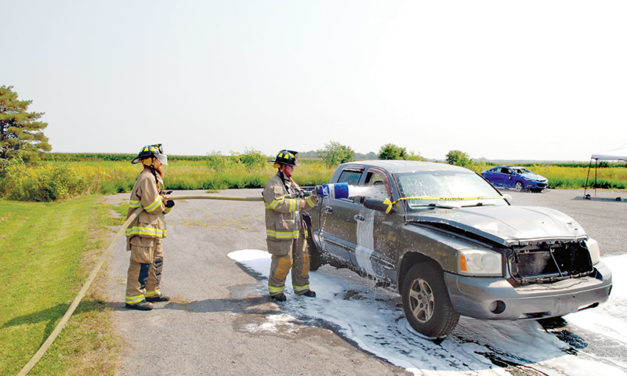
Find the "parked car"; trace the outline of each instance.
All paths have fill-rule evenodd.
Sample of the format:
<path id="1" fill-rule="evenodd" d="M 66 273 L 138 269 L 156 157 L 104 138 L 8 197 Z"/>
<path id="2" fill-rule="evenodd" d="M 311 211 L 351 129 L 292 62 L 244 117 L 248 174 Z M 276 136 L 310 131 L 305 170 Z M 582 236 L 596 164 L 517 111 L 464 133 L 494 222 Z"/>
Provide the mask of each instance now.
<path id="1" fill-rule="evenodd" d="M 488 180 L 492 184 L 497 187 L 513 188 L 517 191 L 529 190 L 539 192 L 548 187 L 548 179 L 533 172 L 523 167 L 517 166 L 498 166 L 482 172 L 482 176 Z"/>
<path id="2" fill-rule="evenodd" d="M 334 173 L 330 183 L 348 183 L 350 196 L 346 198 L 323 197 L 305 219 L 309 228 L 309 246 L 313 271 L 324 263 L 349 268 L 389 286 L 396 286 L 401 295 L 406 318 L 414 329 L 432 339 L 443 339 L 454 329 L 460 315 L 483 319 L 540 319 L 556 317 L 595 306 L 607 300 L 612 286 L 612 277 L 609 269 L 601 262 L 598 243 L 589 237 L 578 223 L 568 216 L 556 210 L 539 207 L 510 206 L 509 200 L 477 174 L 465 168 L 445 164 L 410 161 L 377 161 L 342 163 Z"/>

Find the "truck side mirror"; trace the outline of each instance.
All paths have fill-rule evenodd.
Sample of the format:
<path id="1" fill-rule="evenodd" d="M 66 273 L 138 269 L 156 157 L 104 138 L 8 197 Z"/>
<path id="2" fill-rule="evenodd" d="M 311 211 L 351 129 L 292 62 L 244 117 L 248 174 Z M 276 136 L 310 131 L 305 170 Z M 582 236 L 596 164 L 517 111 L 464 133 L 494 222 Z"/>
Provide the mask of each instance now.
<path id="1" fill-rule="evenodd" d="M 363 205 L 367 208 L 383 212 L 385 213 L 389 206 L 388 204 L 384 203 L 384 201 L 382 200 L 371 198 L 366 198 L 363 203 Z M 395 210 L 393 206 L 389 213 L 393 213 Z"/>

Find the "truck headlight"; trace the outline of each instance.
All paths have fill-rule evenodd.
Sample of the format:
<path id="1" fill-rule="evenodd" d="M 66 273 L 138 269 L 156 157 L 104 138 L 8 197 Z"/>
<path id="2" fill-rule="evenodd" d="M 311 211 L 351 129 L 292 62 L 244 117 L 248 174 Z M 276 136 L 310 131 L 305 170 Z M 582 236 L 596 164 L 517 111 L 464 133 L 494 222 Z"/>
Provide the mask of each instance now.
<path id="1" fill-rule="evenodd" d="M 597 241 L 593 239 L 589 238 L 589 239 L 585 241 L 587 248 L 589 252 L 592 263 L 594 265 L 598 264 L 600 260 L 600 248 Z"/>
<path id="2" fill-rule="evenodd" d="M 460 274 L 480 276 L 502 276 L 502 256 L 500 253 L 488 250 L 471 249 L 459 250 L 459 264 L 458 266 Z"/>

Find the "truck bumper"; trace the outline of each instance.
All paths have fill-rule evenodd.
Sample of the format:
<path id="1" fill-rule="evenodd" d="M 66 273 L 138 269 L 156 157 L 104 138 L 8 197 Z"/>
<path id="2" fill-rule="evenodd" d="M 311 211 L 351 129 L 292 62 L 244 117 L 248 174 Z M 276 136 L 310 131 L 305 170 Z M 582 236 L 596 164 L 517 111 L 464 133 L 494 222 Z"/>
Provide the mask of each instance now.
<path id="1" fill-rule="evenodd" d="M 482 319 L 535 319 L 561 316 L 584 309 L 594 307 L 608 299 L 612 285 L 612 278 L 610 270 L 601 262 L 595 265 L 596 272 L 592 276 L 565 280 L 552 283 L 540 284 L 532 284 L 520 287 L 514 287 L 506 280 L 502 278 L 488 278 L 463 276 L 444 272 L 444 278 L 453 307 L 459 313 L 466 316 Z"/>

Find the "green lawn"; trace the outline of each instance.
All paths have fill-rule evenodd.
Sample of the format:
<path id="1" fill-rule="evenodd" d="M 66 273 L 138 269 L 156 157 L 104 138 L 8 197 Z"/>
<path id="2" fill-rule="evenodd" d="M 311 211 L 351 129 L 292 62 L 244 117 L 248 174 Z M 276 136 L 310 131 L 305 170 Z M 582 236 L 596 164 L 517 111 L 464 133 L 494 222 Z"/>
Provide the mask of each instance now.
<path id="1" fill-rule="evenodd" d="M 0 375 L 16 375 L 38 349 L 60 320 L 82 285 L 89 271 L 106 245 L 102 240 L 107 234 L 106 225 L 112 221 L 107 216 L 107 207 L 98 201 L 96 195 L 52 203 L 37 203 L 0 200 Z M 79 306 L 68 324 L 40 362 L 30 373 L 36 375 L 75 374 L 112 374 L 115 366 L 117 343 L 111 329 L 110 311 L 103 299 L 94 292 L 90 292 Z M 98 290 L 97 286 L 103 282 L 100 276 L 91 290 Z"/>

